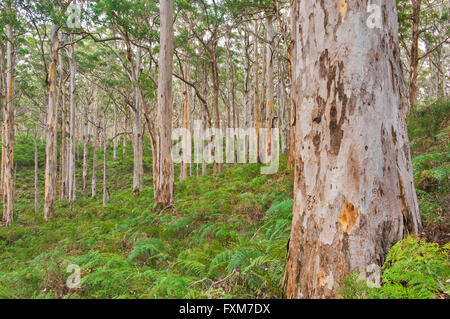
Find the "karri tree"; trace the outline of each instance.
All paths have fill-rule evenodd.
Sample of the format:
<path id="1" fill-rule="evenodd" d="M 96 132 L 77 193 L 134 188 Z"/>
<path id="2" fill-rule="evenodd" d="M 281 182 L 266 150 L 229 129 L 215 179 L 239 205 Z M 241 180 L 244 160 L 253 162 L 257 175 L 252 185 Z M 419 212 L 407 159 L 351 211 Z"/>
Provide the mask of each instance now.
<path id="1" fill-rule="evenodd" d="M 292 9 L 292 36 L 293 40 L 292 65 L 292 96 L 296 111 L 296 154 L 292 228 L 284 284 L 286 296 L 290 298 L 311 298 L 336 297 L 343 279 L 352 271 L 360 271 L 362 277 L 371 279 L 378 272 L 391 246 L 406 235 L 420 232 L 421 225 L 412 172 L 409 144 L 406 127 L 407 100 L 403 91 L 403 76 L 401 71 L 396 4 L 394 0 L 385 0 L 374 10 L 368 10 L 368 1 L 297 1 Z"/>

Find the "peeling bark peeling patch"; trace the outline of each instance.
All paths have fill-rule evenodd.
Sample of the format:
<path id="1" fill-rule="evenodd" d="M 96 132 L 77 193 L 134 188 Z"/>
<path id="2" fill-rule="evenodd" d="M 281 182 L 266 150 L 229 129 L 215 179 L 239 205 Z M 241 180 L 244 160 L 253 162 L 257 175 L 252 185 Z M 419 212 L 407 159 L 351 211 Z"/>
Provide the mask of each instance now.
<path id="1" fill-rule="evenodd" d="M 341 214 L 338 219 L 340 225 L 343 230 L 347 233 L 351 232 L 350 231 L 355 225 L 359 215 L 358 209 L 355 205 L 350 202 L 349 203 L 346 199 L 345 203 L 344 208 Z"/>
<path id="2" fill-rule="evenodd" d="M 330 122 L 329 126 L 330 134 L 330 140 L 331 152 L 336 155 L 339 153 L 341 143 L 343 136 L 343 131 L 341 128 L 343 117 L 341 114 L 341 119 L 338 124 L 337 117 L 337 110 L 335 105 L 333 105 L 330 110 Z"/>
<path id="3" fill-rule="evenodd" d="M 332 272 L 331 271 L 325 279 L 325 282 L 327 286 L 327 288 L 331 290 L 333 289 L 334 281 L 334 277 Z"/>
<path id="4" fill-rule="evenodd" d="M 327 75 L 327 65 L 325 65 L 329 62 L 328 53 L 328 49 L 325 49 L 322 53 L 319 59 L 319 74 L 321 78 L 325 78 Z"/>
<path id="5" fill-rule="evenodd" d="M 397 141 L 397 137 L 393 124 L 391 127 L 391 132 L 393 140 L 394 145 L 396 145 Z"/>
<path id="6" fill-rule="evenodd" d="M 320 134 L 317 132 L 313 138 L 313 143 L 315 148 L 315 152 L 317 153 L 319 152 L 320 142 L 321 141 Z"/>
<path id="7" fill-rule="evenodd" d="M 321 0 L 320 3 L 320 5 L 324 13 L 324 27 L 325 31 L 328 25 L 328 12 L 326 11 L 324 1 L 326 0 Z"/>
<path id="8" fill-rule="evenodd" d="M 340 0 L 340 13 L 342 20 L 343 23 L 347 12 L 348 7 L 347 0 Z"/>

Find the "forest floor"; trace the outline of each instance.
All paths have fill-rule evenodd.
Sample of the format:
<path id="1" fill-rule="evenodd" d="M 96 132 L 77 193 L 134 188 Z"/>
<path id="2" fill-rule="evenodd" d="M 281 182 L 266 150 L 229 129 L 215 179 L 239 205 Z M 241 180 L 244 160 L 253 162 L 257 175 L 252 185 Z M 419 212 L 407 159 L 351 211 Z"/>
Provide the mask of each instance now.
<path id="1" fill-rule="evenodd" d="M 17 167 L 15 217 L 10 229 L 0 228 L 0 298 L 281 298 L 281 283 L 284 271 L 292 212 L 293 171 L 286 169 L 286 159 L 282 157 L 278 174 L 261 176 L 258 164 L 226 166 L 224 174 L 218 175 L 216 180 L 210 175 L 197 177 L 195 163 L 192 167 L 194 176 L 175 184 L 175 205 L 161 212 L 153 208 L 153 193 L 151 177 L 151 153 L 147 140 L 144 153 L 145 186 L 139 197 L 133 196 L 131 189 L 133 159 L 131 146 L 127 147 L 125 156 L 119 146 L 117 162 L 112 160 L 112 154 L 108 153 L 108 187 L 110 198 L 106 206 L 102 205 L 102 171 L 98 171 L 98 196 L 90 199 L 90 187 L 85 195 L 79 190 L 71 213 L 68 201 L 57 201 L 55 216 L 45 223 L 41 212 L 35 213 L 33 208 L 34 184 L 33 150 L 31 137 L 18 136 L 16 151 Z M 347 298 L 448 298 L 450 269 L 449 264 L 449 215 L 450 129 L 447 103 L 437 111 L 442 113 L 439 121 L 433 129 L 425 120 L 430 109 L 409 119 L 410 136 L 413 153 L 414 174 L 424 228 L 423 236 L 431 244 L 417 238 L 408 238 L 393 247 L 383 268 L 382 287 L 376 288 L 359 281 L 355 272 L 344 283 L 342 295 Z M 74 270 L 67 269 L 73 263 L 81 268 L 81 288 L 69 289 L 65 282 Z M 43 146 L 40 142 L 40 206 L 42 211 L 43 183 Z M 77 160 L 77 182 L 81 181 L 81 162 Z M 99 168 L 102 168 L 102 151 L 98 150 Z"/>

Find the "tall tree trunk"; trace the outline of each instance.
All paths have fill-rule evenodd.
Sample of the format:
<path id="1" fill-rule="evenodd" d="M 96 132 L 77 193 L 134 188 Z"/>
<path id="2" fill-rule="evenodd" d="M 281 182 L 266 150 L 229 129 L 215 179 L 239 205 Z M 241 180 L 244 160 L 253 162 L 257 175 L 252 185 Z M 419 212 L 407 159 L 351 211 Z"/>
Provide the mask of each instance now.
<path id="1" fill-rule="evenodd" d="M 412 0 L 412 36 L 412 40 L 410 54 L 410 66 L 409 89 L 409 105 L 411 110 L 413 110 L 417 102 L 417 80 L 418 74 L 419 52 L 420 18 L 421 4 L 421 0 Z"/>
<path id="2" fill-rule="evenodd" d="M 232 62 L 231 67 L 231 72 L 232 72 L 231 76 L 232 80 L 231 91 L 231 102 L 233 114 L 233 128 L 239 128 L 240 126 L 239 119 L 239 115 L 236 103 L 236 77 L 235 66 Z M 239 131 L 238 132 L 238 133 L 233 136 L 234 150 L 233 159 L 234 157 L 234 163 L 237 164 L 238 160 L 238 139 L 240 138 Z"/>
<path id="3" fill-rule="evenodd" d="M 117 107 L 118 106 L 114 105 L 114 119 L 113 136 L 113 161 L 116 161 L 117 159 Z"/>
<path id="4" fill-rule="evenodd" d="M 273 27 L 272 16 L 268 15 L 266 18 L 266 42 L 267 40 L 266 49 L 266 69 L 267 67 L 266 76 L 266 127 L 267 131 L 266 138 L 267 151 L 265 152 L 269 158 L 267 160 L 269 161 L 271 157 L 271 131 L 273 124 L 274 100 L 274 75 L 273 64 L 274 48 L 273 44 L 274 38 L 274 32 Z"/>
<path id="5" fill-rule="evenodd" d="M 4 117 L 4 139 L 2 143 L 2 148 L 4 148 L 4 157 L 3 196 L 3 221 L 8 228 L 13 218 L 14 198 L 14 140 L 15 136 L 14 131 L 14 116 L 15 112 L 14 107 L 14 79 L 15 57 L 16 52 L 14 44 L 15 41 L 11 24 L 6 25 L 7 47 L 6 57 L 7 57 L 6 83 L 7 89 L 5 109 L 3 113 Z M 7 10 L 11 10 L 10 6 Z"/>
<path id="6" fill-rule="evenodd" d="M 70 68 L 70 99 L 69 122 L 69 133 L 68 156 L 68 192 L 70 204 L 72 210 L 72 204 L 75 198 L 75 111 L 75 99 L 76 89 L 75 85 L 76 69 L 76 63 L 74 55 L 75 51 L 73 43 L 70 47 L 69 45 L 68 53 Z M 73 41 L 73 38 L 70 40 Z"/>
<path id="7" fill-rule="evenodd" d="M 94 146 L 93 153 L 92 171 L 91 192 L 91 196 L 94 198 L 96 195 L 96 185 L 97 179 L 96 175 L 97 167 L 97 160 L 98 138 L 98 134 L 99 128 L 98 130 L 99 123 L 98 102 L 98 93 L 97 89 L 96 89 L 94 101 L 94 113 L 93 134 L 94 141 L 93 142 Z"/>
<path id="8" fill-rule="evenodd" d="M 157 100 L 158 98 L 157 123 L 158 135 L 157 139 L 158 165 L 158 185 L 154 190 L 155 204 L 161 207 L 166 207 L 172 205 L 173 201 L 173 190 L 174 174 L 171 154 L 172 144 L 172 85 L 173 55 L 174 47 L 173 40 L 174 36 L 173 23 L 173 1 L 169 0 L 161 0 L 160 5 L 160 50 Z"/>
<path id="9" fill-rule="evenodd" d="M 57 128 L 56 124 L 57 120 L 57 99 L 56 74 L 59 44 L 58 31 L 58 26 L 53 23 L 51 33 L 51 51 L 48 78 L 49 95 L 48 100 L 46 131 L 46 157 L 45 174 L 44 207 L 44 219 L 47 220 L 50 216 L 54 215 L 54 206 L 56 195 L 56 183 L 57 161 Z"/>
<path id="10" fill-rule="evenodd" d="M 83 117 L 83 158 L 82 179 L 82 187 L 83 193 L 85 193 L 87 188 L 87 178 L 88 162 L 87 164 L 88 156 L 88 149 L 90 137 L 89 126 L 89 99 L 87 99 L 85 103 L 85 107 Z"/>
<path id="11" fill-rule="evenodd" d="M 282 153 L 286 155 L 287 145 L 287 140 L 288 142 L 287 136 L 288 132 L 286 123 L 287 113 L 287 106 L 288 104 L 286 96 L 286 89 L 284 79 L 284 70 L 279 56 L 277 60 L 278 64 L 278 70 L 279 84 L 278 88 L 279 92 L 278 96 L 279 98 L 280 111 L 281 131 L 281 145 Z"/>
<path id="12" fill-rule="evenodd" d="M 205 176 L 207 172 L 207 166 L 205 153 L 204 151 L 206 146 L 206 142 L 203 135 L 206 129 L 206 108 L 202 108 L 202 131 L 201 138 L 202 148 L 201 146 L 202 154 L 202 176 Z M 204 96 L 206 100 L 208 97 L 208 75 L 206 63 L 204 63 L 203 66 L 204 86 L 203 88 L 204 92 Z"/>
<path id="13" fill-rule="evenodd" d="M 251 101 L 250 92 L 251 85 L 250 80 L 250 57 L 249 53 L 250 45 L 250 41 L 248 32 L 246 30 L 244 35 L 245 39 L 245 44 L 243 48 L 244 50 L 245 61 L 244 68 L 245 72 L 244 79 L 244 121 L 243 125 L 245 129 L 249 128 L 252 115 Z M 243 159 L 244 163 L 248 163 L 249 140 L 249 136 L 245 136 L 244 145 L 244 157 Z"/>
<path id="14" fill-rule="evenodd" d="M 133 181 L 133 192 L 135 195 L 139 195 L 141 188 L 142 190 L 143 177 L 143 138 L 142 115 L 142 101 L 141 100 L 139 84 L 137 83 L 141 67 L 141 49 L 138 47 L 136 55 L 136 69 L 132 75 L 133 81 L 135 81 L 135 108 L 133 114 L 134 115 L 133 122 L 133 144 L 134 158 Z"/>
<path id="15" fill-rule="evenodd" d="M 1 102 L 0 106 L 2 109 L 3 120 L 5 117 L 4 112 L 6 111 L 7 91 L 6 79 L 5 64 L 4 65 L 6 50 L 5 45 L 0 40 L 0 62 L 1 60 L 0 67 L 0 94 Z M 4 176 L 5 152 L 4 146 L 3 148 L 2 146 L 1 155 L 0 181 L 0 195 L 3 196 Z M 2 122 L 1 127 L 1 138 L 2 142 L 5 139 L 4 134 L 5 133 L 4 122 Z"/>
<path id="16" fill-rule="evenodd" d="M 37 133 L 37 129 L 35 129 L 34 132 L 33 136 L 34 148 L 34 163 L 35 167 L 34 174 L 34 186 L 35 190 L 34 195 L 34 208 L 35 212 L 38 212 L 39 208 L 39 195 L 38 190 L 39 192 L 38 181 L 38 173 L 39 167 L 38 158 L 38 154 Z"/>
<path id="17" fill-rule="evenodd" d="M 67 185 L 67 156 L 66 133 L 67 129 L 66 126 L 67 120 L 67 116 L 65 102 L 65 94 L 66 92 L 65 87 L 65 83 L 63 69 L 63 60 L 62 53 L 60 50 L 58 53 L 58 61 L 59 85 L 58 96 L 57 100 L 62 104 L 60 105 L 61 111 L 61 137 L 60 160 L 60 199 L 66 199 L 68 190 Z"/>
<path id="18" fill-rule="evenodd" d="M 294 48 L 292 90 L 294 102 L 297 106 L 297 124 L 296 139 L 302 143 L 302 147 L 297 147 L 296 156 L 292 227 L 284 283 L 286 295 L 290 298 L 320 298 L 335 297 L 343 279 L 352 271 L 360 270 L 362 279 L 378 273 L 391 246 L 407 235 L 421 231 L 421 223 L 414 186 L 406 124 L 407 105 L 402 99 L 403 82 L 400 64 L 396 2 L 392 0 L 384 1 L 382 14 L 385 18 L 382 29 L 370 29 L 360 22 L 367 11 L 367 2 L 349 1 L 347 14 L 339 14 L 339 2 L 307 2 L 296 0 L 292 11 Z M 325 40 L 323 34 L 336 35 Z"/>
<path id="19" fill-rule="evenodd" d="M 122 139 L 123 145 L 122 152 L 123 158 L 126 154 L 127 140 L 128 135 L 129 121 L 129 109 L 126 105 L 124 109 L 125 117 L 124 124 L 124 128 L 123 141 Z"/>
<path id="20" fill-rule="evenodd" d="M 191 102 L 190 86 L 185 83 L 184 86 L 184 98 L 183 121 L 183 128 L 188 131 L 190 127 L 189 122 Z M 181 179 L 183 180 L 187 178 L 188 174 L 188 163 L 187 158 L 183 152 L 182 170 Z M 185 71 L 184 71 L 186 79 L 190 80 L 190 68 L 188 63 L 185 63 Z M 188 141 L 186 140 L 190 137 L 187 135 L 183 135 L 183 145 L 188 145 Z"/>
<path id="21" fill-rule="evenodd" d="M 106 185 L 107 178 L 106 174 L 107 164 L 107 136 L 106 132 L 107 126 L 106 109 L 105 109 L 103 117 L 103 206 L 106 206 L 108 198 L 107 197 L 107 183 Z"/>
<path id="22" fill-rule="evenodd" d="M 261 127 L 260 123 L 259 110 L 259 98 L 258 87 L 260 86 L 259 79 L 259 65 L 258 42 L 258 22 L 256 19 L 254 22 L 254 63 L 253 67 L 254 75 L 254 123 L 256 131 L 256 147 L 257 161 L 259 162 L 260 156 L 259 158 L 260 150 L 260 139 L 259 132 Z"/>
<path id="23" fill-rule="evenodd" d="M 213 87 L 213 91 L 212 104 L 215 114 L 215 129 L 220 130 L 221 126 L 220 123 L 219 100 L 219 75 L 218 70 L 217 51 L 216 53 L 217 47 L 217 41 L 212 45 L 211 54 L 211 68 Z M 216 152 L 222 152 L 222 149 L 217 150 L 214 146 L 213 151 L 214 155 L 213 170 L 213 175 L 216 176 Z M 223 173 L 223 165 L 222 161 L 217 165 L 219 174 Z M 221 138 L 220 136 L 214 136 L 214 140 Z M 220 146 L 224 142 L 220 139 Z"/>

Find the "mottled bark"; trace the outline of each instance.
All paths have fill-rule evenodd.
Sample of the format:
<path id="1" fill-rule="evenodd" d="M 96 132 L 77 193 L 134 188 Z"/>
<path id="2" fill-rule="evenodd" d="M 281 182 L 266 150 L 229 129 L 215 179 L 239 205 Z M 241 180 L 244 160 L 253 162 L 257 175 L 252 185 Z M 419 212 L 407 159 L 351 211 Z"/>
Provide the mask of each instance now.
<path id="1" fill-rule="evenodd" d="M 157 97 L 158 101 L 157 118 L 157 135 L 158 179 L 158 183 L 154 191 L 155 204 L 164 208 L 173 204 L 173 190 L 174 174 L 171 154 L 172 146 L 172 83 L 173 59 L 174 44 L 173 43 L 174 34 L 173 23 L 173 2 L 170 0 L 160 0 L 160 50 Z"/>
<path id="2" fill-rule="evenodd" d="M 57 92 L 56 77 L 58 54 L 59 40 L 57 31 L 59 27 L 53 23 L 51 33 L 51 50 L 48 77 L 48 102 L 46 128 L 46 154 L 45 177 L 44 204 L 44 219 L 47 220 L 50 216 L 54 215 L 54 205 L 56 197 L 56 183 L 57 161 Z"/>
<path id="3" fill-rule="evenodd" d="M 61 126 L 60 167 L 60 199 L 67 199 L 68 189 L 67 184 L 68 180 L 67 169 L 67 145 L 66 141 L 67 125 L 67 115 L 65 101 L 65 82 L 63 70 L 63 60 L 61 50 L 58 53 L 58 68 L 59 80 L 58 87 L 59 85 L 57 101 L 60 103 L 61 117 Z"/>
<path id="4" fill-rule="evenodd" d="M 75 85 L 76 69 L 76 63 L 74 53 L 74 45 L 72 44 L 68 49 L 68 53 L 70 69 L 70 99 L 69 122 L 69 130 L 68 157 L 67 161 L 68 165 L 67 169 L 68 173 L 68 194 L 72 209 L 72 204 L 75 199 L 75 123 L 75 99 L 76 89 Z M 73 41 L 73 38 L 70 40 Z"/>
<path id="5" fill-rule="evenodd" d="M 1 102 L 0 106 L 2 110 L 3 119 L 4 117 L 4 113 L 6 109 L 7 93 L 6 77 L 5 66 L 4 62 L 6 53 L 6 48 L 4 43 L 0 41 L 0 62 L 1 60 L 0 67 L 0 92 Z M 4 173 L 5 151 L 2 146 L 1 155 L 0 181 L 0 195 L 4 196 L 3 195 Z M 4 128 L 4 124 L 2 121 L 1 128 L 1 139 L 3 140 L 5 139 L 4 134 L 5 130 Z"/>
<path id="6" fill-rule="evenodd" d="M 6 27 L 7 44 L 6 53 L 7 62 L 6 77 L 6 88 L 7 90 L 5 108 L 3 114 L 3 121 L 4 133 L 2 143 L 2 149 L 4 149 L 3 194 L 3 221 L 8 228 L 13 219 L 14 197 L 14 140 L 15 136 L 14 131 L 14 116 L 15 112 L 14 107 L 14 77 L 15 59 L 16 51 L 14 43 L 15 42 L 12 25 L 8 24 Z"/>
<path id="7" fill-rule="evenodd" d="M 340 289 L 342 281 L 351 271 L 361 271 L 361 278 L 368 278 L 379 271 L 391 246 L 407 235 L 421 231 L 421 223 L 414 186 L 406 124 L 407 103 L 403 99 L 403 85 L 398 44 L 397 10 L 394 0 L 383 1 L 381 9 L 384 19 L 382 29 L 370 28 L 366 25 L 367 2 L 348 0 L 348 10 L 342 11 L 338 2 L 314 1 L 295 1 L 292 13 L 294 44 L 292 67 L 292 95 L 296 110 L 296 138 L 297 142 L 292 226 L 284 286 L 288 298 L 333 298 Z"/>

